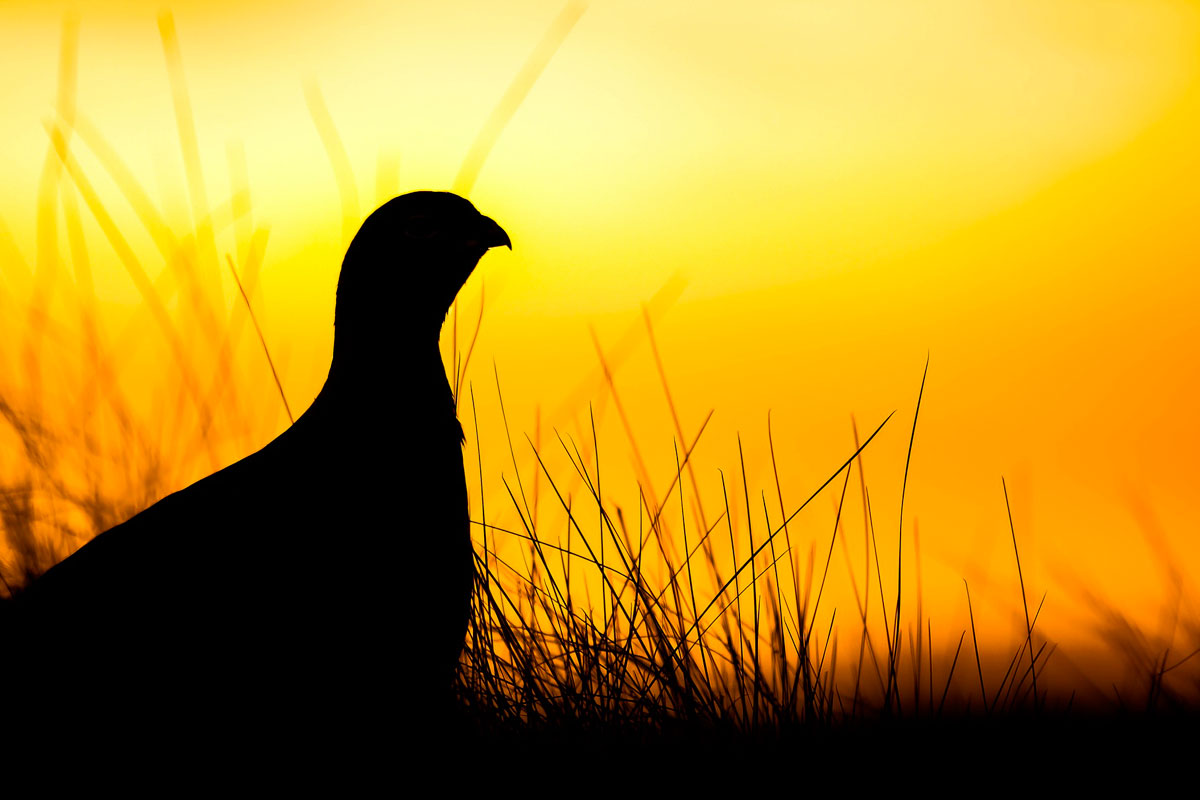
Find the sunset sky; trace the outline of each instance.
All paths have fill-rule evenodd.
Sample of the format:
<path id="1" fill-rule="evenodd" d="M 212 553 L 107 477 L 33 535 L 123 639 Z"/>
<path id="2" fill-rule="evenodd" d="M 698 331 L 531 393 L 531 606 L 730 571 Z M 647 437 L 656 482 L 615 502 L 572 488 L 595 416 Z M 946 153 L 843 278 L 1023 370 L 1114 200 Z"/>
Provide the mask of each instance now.
<path id="1" fill-rule="evenodd" d="M 853 452 L 852 413 L 863 436 L 898 409 L 864 457 L 881 545 L 894 552 L 907 443 L 926 356 L 930 362 L 905 503 L 906 559 L 916 520 L 935 635 L 957 640 L 965 613 L 962 578 L 971 580 L 995 636 L 1009 637 L 1020 601 L 1000 477 L 1006 478 L 1032 603 L 1046 593 L 1045 631 L 1063 641 L 1090 642 L 1096 609 L 1082 586 L 1156 630 L 1170 593 L 1156 546 L 1185 575 L 1184 611 L 1193 614 L 1200 567 L 1200 425 L 1196 415 L 1200 362 L 1200 7 L 1175 0 L 825 0 L 736 3 L 598 0 L 586 7 L 490 152 L 469 197 L 510 232 L 514 250 L 489 253 L 463 292 L 458 337 L 469 336 L 484 287 L 484 319 L 469 375 L 478 405 L 489 517 L 505 517 L 501 471 L 511 474 L 491 365 L 499 371 L 522 471 L 533 474 L 525 438 L 539 416 L 549 463 L 569 470 L 551 430 L 580 438 L 593 402 L 609 489 L 628 510 L 637 505 L 629 441 L 603 382 L 591 331 L 615 362 L 615 386 L 659 494 L 675 474 L 674 431 L 644 329 L 645 302 L 687 439 L 715 408 L 694 459 L 709 511 L 720 506 L 719 468 L 734 476 L 741 433 L 751 497 L 775 492 L 766 440 L 768 411 L 788 505 L 802 501 Z M 209 204 L 214 210 L 224 308 L 238 299 L 223 254 L 242 262 L 246 231 L 270 229 L 254 301 L 293 409 L 308 407 L 329 367 L 335 282 L 344 248 L 343 201 L 311 108 L 319 92 L 348 156 L 356 186 L 352 226 L 390 195 L 414 189 L 449 189 L 477 133 L 564 4 L 557 0 L 421 3 L 171 2 Z M 191 229 L 193 210 L 159 24 L 160 2 L 0 3 L 0 366 L 0 390 L 20 399 L 28 381 L 17 352 L 38 258 L 38 194 L 54 121 L 65 13 L 78 13 L 77 116 L 105 139 L 180 236 Z M 101 316 L 114 334 L 137 321 L 142 299 L 94 218 L 82 213 Z M 73 152 L 151 277 L 165 269 L 151 239 L 90 148 L 75 138 Z M 238 362 L 261 396 L 252 432 L 222 453 L 229 462 L 287 426 L 256 343 L 246 340 Z M 168 377 L 132 356 L 119 381 L 139 414 L 151 414 Z M 253 224 L 228 222 L 231 169 L 244 153 Z M 798 518 L 824 551 L 841 481 Z M 854 553 L 862 553 L 861 509 L 847 520 Z M 62 291 L 49 300 L 52 316 L 71 317 Z M 468 420 L 468 464 L 475 465 L 474 425 Z M 842 576 L 840 602 L 854 603 Z"/>

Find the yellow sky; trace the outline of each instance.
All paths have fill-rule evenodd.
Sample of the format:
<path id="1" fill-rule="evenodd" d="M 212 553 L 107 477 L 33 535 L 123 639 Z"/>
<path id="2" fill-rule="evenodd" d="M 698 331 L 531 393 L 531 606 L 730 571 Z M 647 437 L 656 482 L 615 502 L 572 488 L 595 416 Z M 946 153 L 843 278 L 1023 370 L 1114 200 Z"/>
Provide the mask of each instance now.
<path id="1" fill-rule="evenodd" d="M 473 379 L 490 388 L 490 364 L 498 363 L 514 428 L 532 430 L 535 407 L 549 414 L 583 382 L 601 396 L 589 326 L 609 348 L 640 318 L 639 306 L 676 275 L 683 291 L 657 322 L 657 335 L 688 435 L 716 408 L 701 455 L 707 477 L 736 465 L 736 432 L 744 437 L 751 480 L 768 486 L 764 420 L 770 409 L 785 482 L 806 496 L 850 451 L 849 415 L 865 429 L 901 409 L 867 458 L 893 542 L 908 429 L 926 353 L 932 358 L 905 517 L 919 518 L 932 591 L 960 616 L 960 577 L 997 571 L 1005 593 L 1011 581 L 1000 475 L 1007 475 L 1038 589 L 1057 591 L 1062 617 L 1070 604 L 1059 580 L 1069 568 L 1151 615 L 1162 578 L 1140 536 L 1136 505 L 1152 508 L 1181 558 L 1197 563 L 1197 426 L 1200 172 L 1200 15 L 1192 2 L 829 0 L 822 2 L 594 2 L 586 11 L 500 138 L 471 196 L 512 233 L 514 251 L 490 254 L 464 292 L 474 310 L 482 279 L 489 295 Z M 260 296 L 269 339 L 285 357 L 284 383 L 296 406 L 308 404 L 328 366 L 334 284 L 343 246 L 339 193 L 304 97 L 305 80 L 318 84 L 353 166 L 362 216 L 388 191 L 448 187 L 474 136 L 562 4 L 530 1 L 499 3 L 173 3 L 210 203 L 229 198 L 229 143 L 245 149 L 256 225 L 270 228 Z M 107 138 L 179 230 L 189 224 L 188 195 L 154 3 L 80 4 L 78 110 Z M 34 264 L 36 195 L 55 93 L 64 3 L 0 4 L 0 215 L 25 263 Z M 672 474 L 672 430 L 643 338 L 617 374 L 632 424 L 661 483 Z M 89 220 L 99 297 L 118 318 L 140 299 Z M 151 253 L 150 241 L 85 149 L 80 157 L 136 248 Z M 611 410 L 601 422 L 613 464 L 629 455 L 621 427 Z M 380 162 L 398 161 L 397 182 L 376 179 Z M 278 416 L 260 431 L 267 438 L 285 422 Z M 498 412 L 489 393 L 480 417 Z"/>

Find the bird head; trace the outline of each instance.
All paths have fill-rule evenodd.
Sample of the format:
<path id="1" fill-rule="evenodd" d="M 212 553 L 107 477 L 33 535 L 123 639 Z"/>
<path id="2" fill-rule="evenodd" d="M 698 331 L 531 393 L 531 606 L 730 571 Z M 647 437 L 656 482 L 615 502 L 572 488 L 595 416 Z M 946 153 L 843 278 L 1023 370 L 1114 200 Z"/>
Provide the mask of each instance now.
<path id="1" fill-rule="evenodd" d="M 435 337 L 449 308 L 482 256 L 492 247 L 512 247 L 507 233 L 492 219 L 479 213 L 469 201 L 450 192 L 416 191 L 393 198 L 372 213 L 363 224 L 348 249 L 339 278 L 336 321 L 340 337 L 348 325 L 372 328 L 382 325 L 431 329 Z"/>

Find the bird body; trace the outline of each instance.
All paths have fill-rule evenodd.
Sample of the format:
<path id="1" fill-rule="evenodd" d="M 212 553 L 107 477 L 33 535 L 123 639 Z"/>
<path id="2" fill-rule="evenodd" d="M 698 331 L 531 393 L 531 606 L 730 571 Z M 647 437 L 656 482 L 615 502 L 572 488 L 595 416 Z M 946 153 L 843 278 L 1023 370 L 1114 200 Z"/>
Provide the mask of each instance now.
<path id="1" fill-rule="evenodd" d="M 167 497 L 88 543 L 36 581 L 18 599 L 16 612 L 34 660 L 27 679 L 59 713 L 90 719 L 123 717 L 142 727 L 185 720 L 203 728 L 231 725 L 331 729 L 350 720 L 424 718 L 446 713 L 469 616 L 474 569 L 461 448 L 462 433 L 438 348 L 439 327 L 454 296 L 488 247 L 511 244 L 502 229 L 459 196 L 419 191 L 393 199 L 370 216 L 348 249 L 339 280 L 334 356 L 327 381 L 312 405 L 290 428 L 257 452 Z"/>

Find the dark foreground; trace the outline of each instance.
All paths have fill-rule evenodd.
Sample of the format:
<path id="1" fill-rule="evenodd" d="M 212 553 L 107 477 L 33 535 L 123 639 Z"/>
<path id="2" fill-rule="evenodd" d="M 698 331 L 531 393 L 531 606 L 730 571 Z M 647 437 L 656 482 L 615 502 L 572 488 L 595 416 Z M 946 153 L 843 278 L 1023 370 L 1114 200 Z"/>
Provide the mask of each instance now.
<path id="1" fill-rule="evenodd" d="M 457 753 L 471 776 L 538 775 L 585 789 L 608 785 L 671 784 L 701 789 L 735 778 L 749 791 L 770 790 L 782 780 L 793 790 L 816 787 L 854 791 L 866 788 L 943 792 L 949 789 L 988 794 L 990 789 L 1009 787 L 1041 794 L 1047 788 L 1091 787 L 1112 781 L 1132 782 L 1145 786 L 1183 779 L 1179 787 L 1189 797 L 1200 780 L 1200 716 L 1193 714 L 1143 716 L 1134 714 L 1102 715 L 1077 712 L 1071 716 L 1044 714 L 986 718 L 899 719 L 747 733 L 719 727 L 682 723 L 668 730 L 604 729 L 566 724 L 534 728 L 472 726 L 445 743 Z"/>
<path id="2" fill-rule="evenodd" d="M 0 761 L 7 777 L 52 776 L 54 780 L 180 789 L 299 788 L 337 796 L 382 793 L 407 797 L 455 796 L 465 790 L 589 796 L 714 795 L 778 791 L 794 796 L 817 790 L 836 796 L 871 791 L 994 796 L 997 791 L 1043 796 L 1053 790 L 1072 797 L 1082 790 L 1148 792 L 1158 786 L 1193 797 L 1200 774 L 1200 714 L 1095 714 L 1076 711 L 1069 715 L 1048 712 L 984 717 L 899 718 L 747 732 L 720 725 L 681 722 L 650 728 L 590 725 L 566 720 L 533 726 L 459 717 L 450 725 L 420 727 L 402 719 L 347 729 L 291 735 L 285 730 L 245 731 L 233 719 L 228 730 L 194 736 L 184 729 L 149 730 L 130 738 L 116 719 L 109 735 L 79 737 L 78 731 L 41 724 L 36 741 L 9 728 L 10 743 Z"/>

